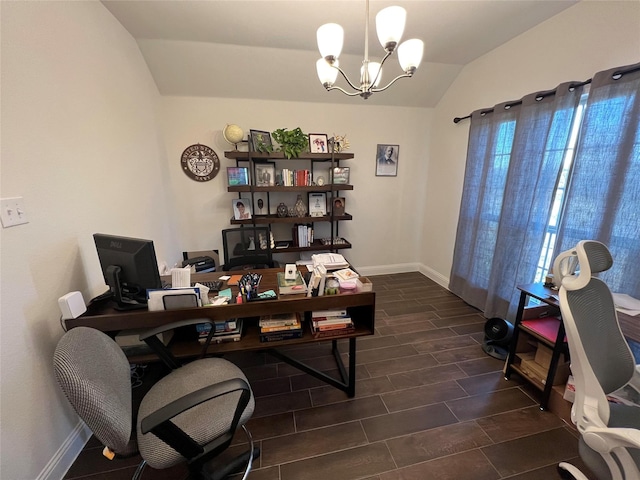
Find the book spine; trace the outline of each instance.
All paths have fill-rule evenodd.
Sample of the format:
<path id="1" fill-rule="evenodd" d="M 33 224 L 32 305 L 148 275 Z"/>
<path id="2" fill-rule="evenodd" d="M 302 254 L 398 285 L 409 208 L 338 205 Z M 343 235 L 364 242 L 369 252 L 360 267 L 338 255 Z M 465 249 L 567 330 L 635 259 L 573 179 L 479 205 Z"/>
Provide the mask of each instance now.
<path id="1" fill-rule="evenodd" d="M 302 338 L 302 330 L 293 330 L 286 332 L 278 333 L 260 334 L 260 342 L 268 342 L 285 340 L 289 339 Z"/>
<path id="2" fill-rule="evenodd" d="M 292 330 L 301 329 L 301 324 L 297 323 L 297 324 L 288 325 L 274 326 L 265 326 L 261 327 L 261 333 L 265 333 L 276 332 Z"/>
<path id="3" fill-rule="evenodd" d="M 323 331 L 317 331 L 312 333 L 313 338 L 327 338 L 339 336 L 354 333 L 356 331 L 354 327 L 339 329 Z"/>
<path id="4" fill-rule="evenodd" d="M 335 324 L 325 325 L 314 325 L 314 329 L 317 331 L 323 331 L 341 329 L 352 327 L 354 325 L 350 322 L 346 323 Z"/>
<path id="5" fill-rule="evenodd" d="M 312 318 L 321 317 L 327 318 L 334 317 L 343 317 L 347 316 L 347 311 L 348 310 L 345 309 L 341 310 L 327 310 L 313 311 L 312 314 Z"/>

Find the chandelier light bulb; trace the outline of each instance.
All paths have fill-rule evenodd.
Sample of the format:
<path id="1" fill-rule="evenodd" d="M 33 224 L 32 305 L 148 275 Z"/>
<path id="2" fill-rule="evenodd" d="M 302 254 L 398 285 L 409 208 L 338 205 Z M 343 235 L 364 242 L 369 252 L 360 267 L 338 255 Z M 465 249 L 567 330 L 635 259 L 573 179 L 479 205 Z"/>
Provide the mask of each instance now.
<path id="1" fill-rule="evenodd" d="M 383 48 L 389 52 L 393 52 L 400 41 L 404 31 L 406 20 L 406 10 L 398 6 L 393 6 L 382 9 L 376 16 L 376 28 L 379 40 Z"/>
<path id="2" fill-rule="evenodd" d="M 335 23 L 328 23 L 318 28 L 317 33 L 317 41 L 319 50 L 322 57 L 331 63 L 339 58 L 342 50 L 344 38 L 344 31 L 342 27 Z"/>
<path id="3" fill-rule="evenodd" d="M 327 86 L 331 87 L 335 83 L 337 78 L 338 72 L 337 68 L 333 68 L 324 58 L 320 58 L 316 63 L 317 72 L 319 80 L 326 88 Z M 334 64 L 336 67 L 339 66 L 339 62 L 336 60 Z"/>
<path id="4" fill-rule="evenodd" d="M 381 64 L 378 62 L 368 62 L 368 79 L 365 79 L 364 74 L 364 64 L 361 68 L 361 85 L 376 87 L 378 87 L 381 80 L 382 74 Z M 375 84 L 373 82 L 375 78 Z"/>
<path id="5" fill-rule="evenodd" d="M 420 64 L 422 60 L 424 48 L 424 44 L 422 40 L 416 39 L 410 39 L 401 44 L 398 49 L 398 60 L 403 71 L 409 74 L 413 74 Z"/>

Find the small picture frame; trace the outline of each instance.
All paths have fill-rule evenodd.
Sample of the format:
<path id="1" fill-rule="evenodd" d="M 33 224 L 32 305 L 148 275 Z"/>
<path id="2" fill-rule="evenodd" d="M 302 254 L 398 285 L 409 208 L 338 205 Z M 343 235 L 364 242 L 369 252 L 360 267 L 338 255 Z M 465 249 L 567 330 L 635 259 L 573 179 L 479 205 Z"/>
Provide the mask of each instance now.
<path id="1" fill-rule="evenodd" d="M 329 151 L 328 140 L 328 136 L 325 134 L 308 134 L 309 139 L 310 153 L 326 153 Z"/>
<path id="2" fill-rule="evenodd" d="M 260 146 L 268 147 L 272 145 L 271 135 L 268 131 L 250 130 L 249 139 L 249 147 L 250 151 L 255 152 L 261 151 Z"/>
<path id="3" fill-rule="evenodd" d="M 332 176 L 332 184 L 343 184 L 348 185 L 349 183 L 350 167 L 334 167 L 332 171 L 331 170 Z"/>
<path id="4" fill-rule="evenodd" d="M 397 176 L 397 172 L 399 155 L 399 145 L 385 144 L 378 144 L 377 147 L 376 176 Z"/>
<path id="5" fill-rule="evenodd" d="M 319 217 L 327 215 L 326 193 L 309 193 L 308 200 L 308 204 L 309 216 L 314 217 Z"/>
<path id="6" fill-rule="evenodd" d="M 275 163 L 269 163 L 254 163 L 255 169 L 255 177 L 255 185 L 260 187 L 275 186 Z"/>
<path id="7" fill-rule="evenodd" d="M 249 185 L 249 171 L 247 167 L 227 167 L 228 185 L 230 186 L 245 185 Z"/>
<path id="8" fill-rule="evenodd" d="M 332 200 L 332 215 L 335 216 L 343 216 L 345 213 L 345 198 L 343 197 L 333 197 Z"/>
<path id="9" fill-rule="evenodd" d="M 263 193 L 254 193 L 253 198 L 254 202 L 253 211 L 254 216 L 258 217 L 259 216 L 265 216 L 269 215 L 269 200 L 267 194 Z"/>
<path id="10" fill-rule="evenodd" d="M 241 198 L 232 200 L 232 206 L 234 213 L 234 220 L 246 220 L 252 218 L 251 207 L 251 200 L 247 198 Z"/>

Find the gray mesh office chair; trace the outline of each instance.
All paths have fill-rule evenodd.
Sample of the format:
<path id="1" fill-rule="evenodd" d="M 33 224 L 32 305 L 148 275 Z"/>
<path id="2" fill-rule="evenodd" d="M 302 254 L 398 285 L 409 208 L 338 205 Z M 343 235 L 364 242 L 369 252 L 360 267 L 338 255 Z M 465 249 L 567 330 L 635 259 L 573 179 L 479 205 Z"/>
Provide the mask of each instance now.
<path id="1" fill-rule="evenodd" d="M 164 469 L 186 461 L 192 478 L 220 480 L 246 465 L 243 480 L 247 477 L 252 465 L 252 460 L 258 453 L 244 424 L 252 415 L 254 408 L 254 398 L 246 378 L 240 369 L 228 361 L 218 358 L 202 358 L 173 370 L 151 387 L 142 400 L 134 423 L 129 362 L 117 343 L 101 331 L 85 327 L 77 327 L 65 333 L 57 345 L 54 356 L 55 375 L 62 390 L 78 414 L 102 443 L 117 455 L 128 456 L 139 451 L 143 460 L 132 478 L 139 479 L 146 464 L 155 469 Z M 215 458 L 228 447 L 238 426 L 242 427 L 248 439 L 249 450 L 225 465 L 214 466 Z"/>
<path id="2" fill-rule="evenodd" d="M 606 246 L 598 241 L 580 241 L 575 248 L 559 254 L 553 265 L 554 280 L 559 287 L 559 302 L 568 342 L 571 359 L 571 369 L 575 382 L 575 399 L 570 417 L 580 433 L 579 448 L 580 456 L 598 480 L 640 480 L 640 407 L 609 402 L 606 396 L 624 387 L 640 391 L 640 366 L 636 365 L 630 349 L 621 331 L 611 293 L 605 282 L 591 275 L 610 269 L 614 261 Z M 566 478 L 589 480 L 583 473 L 570 464 L 560 463 L 559 470 Z"/>

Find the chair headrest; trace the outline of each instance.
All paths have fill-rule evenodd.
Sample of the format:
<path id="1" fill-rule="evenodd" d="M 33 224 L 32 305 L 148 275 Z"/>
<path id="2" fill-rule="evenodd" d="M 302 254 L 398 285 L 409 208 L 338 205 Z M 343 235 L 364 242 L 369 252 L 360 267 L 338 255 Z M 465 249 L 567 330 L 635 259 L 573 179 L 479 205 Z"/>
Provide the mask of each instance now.
<path id="1" fill-rule="evenodd" d="M 578 243 L 575 248 L 563 252 L 556 257 L 553 267 L 554 277 L 554 281 L 557 286 L 563 285 L 566 290 L 577 290 L 585 287 L 589 282 L 593 274 L 602 272 L 608 270 L 613 264 L 613 259 L 609 250 L 603 243 L 591 240 L 583 240 Z"/>

